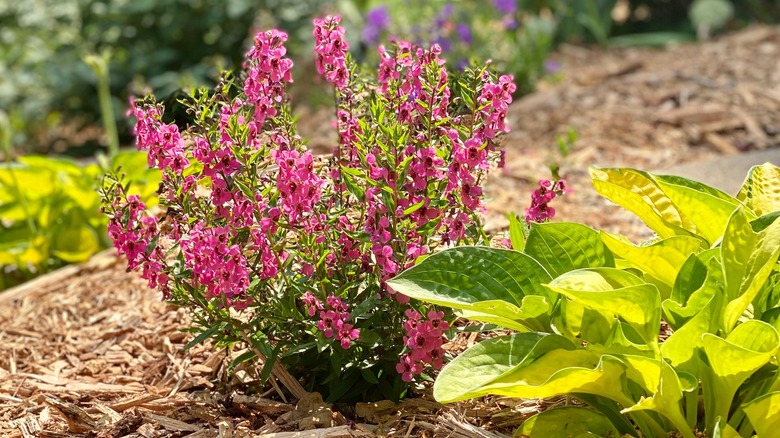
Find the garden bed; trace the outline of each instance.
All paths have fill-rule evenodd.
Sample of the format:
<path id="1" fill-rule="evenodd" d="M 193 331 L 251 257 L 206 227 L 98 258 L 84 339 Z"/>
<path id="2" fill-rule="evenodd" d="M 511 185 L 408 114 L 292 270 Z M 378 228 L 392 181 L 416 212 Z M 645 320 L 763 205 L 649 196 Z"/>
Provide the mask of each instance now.
<path id="1" fill-rule="evenodd" d="M 180 330 L 189 325 L 186 313 L 162 302 L 159 293 L 146 289 L 145 282 L 126 272 L 109 250 L 83 266 L 68 267 L 0 295 L 0 435 L 5 436 L 193 436 L 348 436 L 499 436 L 511 433 L 525 418 L 557 401 L 524 401 L 495 397 L 443 407 L 424 393 L 397 406 L 387 402 L 330 407 L 315 398 L 300 401 L 285 399 L 281 391 L 270 385 L 266 394 L 244 395 L 255 379 L 250 369 L 227 372 L 226 352 L 204 342 L 185 353 L 181 350 L 191 337 Z M 502 231 L 506 213 L 523 213 L 538 178 L 548 177 L 547 162 L 556 157 L 555 137 L 571 127 L 580 135 L 567 158 L 561 160 L 561 172 L 574 190 L 555 202 L 558 220 L 577 221 L 608 231 L 618 231 L 637 239 L 649 237 L 643 225 L 598 196 L 590 186 L 587 170 L 589 165 L 619 166 L 659 169 L 748 150 L 776 147 L 780 141 L 780 94 L 774 89 L 780 78 L 776 60 L 780 47 L 780 28 L 755 27 L 712 42 L 667 50 L 631 49 L 604 51 L 565 46 L 555 56 L 563 66 L 561 82 L 541 84 L 540 91 L 516 102 L 508 115 L 514 131 L 506 136 L 507 166 L 488 183 L 488 229 Z M 446 347 L 455 352 L 476 342 L 476 334 L 456 339 Z M 326 138 L 314 138 L 314 147 L 336 143 Z M 319 431 L 303 435 L 287 433 L 313 428 Z"/>

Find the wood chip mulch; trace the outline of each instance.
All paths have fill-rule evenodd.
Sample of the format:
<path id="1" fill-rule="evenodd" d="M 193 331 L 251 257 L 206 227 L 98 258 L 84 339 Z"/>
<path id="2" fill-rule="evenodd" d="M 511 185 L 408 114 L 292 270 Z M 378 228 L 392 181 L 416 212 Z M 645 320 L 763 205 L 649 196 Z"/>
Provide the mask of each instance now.
<path id="1" fill-rule="evenodd" d="M 505 437 L 529 416 L 566 400 L 517 400 L 494 396 L 442 407 L 424 392 L 398 405 L 389 402 L 363 403 L 347 408 L 326 404 L 315 394 L 293 401 L 271 384 L 265 393 L 255 394 L 257 378 L 254 370 L 240 367 L 228 373 L 227 363 L 242 352 L 217 349 L 207 342 L 183 353 L 182 349 L 192 336 L 181 331 L 188 325 L 187 313 L 166 304 L 108 252 L 99 255 L 86 265 L 70 266 L 0 295 L 0 437 L 150 437 L 173 436 L 204 437 Z M 507 168 L 489 181 L 487 226 L 501 231 L 506 213 L 523 213 L 537 179 L 547 177 L 546 164 L 554 154 L 554 137 L 572 126 L 581 136 L 560 168 L 574 190 L 554 203 L 559 219 L 580 221 L 598 228 L 621 232 L 637 239 L 650 237 L 647 230 L 629 215 L 599 198 L 590 186 L 586 171 L 589 165 L 617 165 L 656 169 L 706 158 L 777 146 L 780 141 L 780 75 L 777 61 L 780 50 L 780 28 L 756 27 L 707 43 L 677 47 L 668 50 L 628 49 L 606 51 L 564 46 L 554 57 L 564 66 L 562 83 L 542 84 L 539 92 L 516 102 L 508 115 L 515 130 L 506 137 Z M 478 341 L 476 337 L 462 337 L 451 348 L 457 350 Z"/>

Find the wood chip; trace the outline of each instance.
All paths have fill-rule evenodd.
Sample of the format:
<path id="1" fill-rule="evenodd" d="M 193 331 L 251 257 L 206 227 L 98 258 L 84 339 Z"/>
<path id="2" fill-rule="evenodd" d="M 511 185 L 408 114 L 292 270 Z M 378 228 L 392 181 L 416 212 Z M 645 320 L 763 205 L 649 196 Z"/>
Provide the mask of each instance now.
<path id="1" fill-rule="evenodd" d="M 171 431 L 186 431 L 195 432 L 199 431 L 203 429 L 202 427 L 196 425 L 192 425 L 175 419 L 160 415 L 148 413 L 149 414 L 144 414 L 145 417 L 157 423 L 165 429 Z"/>
<path id="2" fill-rule="evenodd" d="M 705 141 L 713 146 L 724 155 L 738 154 L 740 151 L 737 147 L 727 140 L 721 136 L 715 133 L 707 133 L 704 138 Z"/>

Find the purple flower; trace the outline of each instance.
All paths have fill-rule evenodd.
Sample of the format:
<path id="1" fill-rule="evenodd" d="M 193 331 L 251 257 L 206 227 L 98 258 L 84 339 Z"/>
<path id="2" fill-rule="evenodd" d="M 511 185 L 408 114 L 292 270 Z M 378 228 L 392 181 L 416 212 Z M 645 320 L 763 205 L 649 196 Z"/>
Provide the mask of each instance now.
<path id="1" fill-rule="evenodd" d="M 440 37 L 435 38 L 432 43 L 440 46 L 443 53 L 449 53 L 452 49 L 452 41 L 449 39 L 443 36 L 438 36 Z"/>
<path id="2" fill-rule="evenodd" d="M 368 11 L 366 15 L 366 24 L 363 30 L 362 35 L 363 42 L 369 45 L 373 45 L 377 43 L 382 32 L 387 29 L 390 23 L 390 18 L 387 5 L 382 4 Z"/>
<path id="3" fill-rule="evenodd" d="M 494 7 L 503 14 L 514 14 L 517 10 L 517 0 L 493 0 Z"/>
<path id="4" fill-rule="evenodd" d="M 555 60 L 551 59 L 547 59 L 544 63 L 544 71 L 548 74 L 553 74 L 558 73 L 561 69 L 561 63 Z"/>
<path id="5" fill-rule="evenodd" d="M 469 45 L 473 43 L 473 36 L 470 28 L 468 23 L 457 23 L 456 31 L 461 41 L 466 44 Z"/>

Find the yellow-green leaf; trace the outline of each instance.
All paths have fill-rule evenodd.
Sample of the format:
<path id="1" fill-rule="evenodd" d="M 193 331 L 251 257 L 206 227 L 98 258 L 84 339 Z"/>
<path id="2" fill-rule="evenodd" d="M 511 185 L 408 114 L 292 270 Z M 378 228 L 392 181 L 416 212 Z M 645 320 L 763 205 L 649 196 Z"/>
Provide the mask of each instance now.
<path id="1" fill-rule="evenodd" d="M 610 420 L 602 414 L 594 410 L 577 406 L 564 406 L 543 411 L 527 419 L 515 433 L 514 438 L 570 438 L 595 437 L 618 438 L 620 434 Z"/>
<path id="2" fill-rule="evenodd" d="M 758 216 L 760 216 L 780 210 L 780 168 L 770 163 L 765 163 L 762 165 L 752 167 L 749 172 L 736 198 L 741 201 Z"/>
<path id="3" fill-rule="evenodd" d="M 634 266 L 651 275 L 670 287 L 673 286 L 678 273 L 688 257 L 702 249 L 700 240 L 689 236 L 673 236 L 645 246 L 635 246 L 620 237 L 601 231 L 601 239 L 614 254 L 630 262 Z"/>
<path id="4" fill-rule="evenodd" d="M 595 188 L 598 193 L 636 215 L 663 239 L 676 235 L 685 235 L 692 234 L 685 230 L 693 228 L 691 223 L 683 216 L 671 200 L 658 186 L 650 174 L 635 169 L 599 169 L 591 167 L 590 174 Z"/>
<path id="5" fill-rule="evenodd" d="M 702 382 L 705 404 L 705 411 L 708 417 L 708 426 L 712 426 L 711 422 L 717 415 L 727 419 L 733 398 L 740 385 L 756 371 L 770 361 L 780 348 L 780 337 L 774 327 L 767 323 L 757 320 L 751 320 L 739 325 L 724 339 L 712 334 L 706 334 L 702 336 L 703 347 L 709 361 L 708 372 Z"/>
<path id="6" fill-rule="evenodd" d="M 723 316 L 724 329 L 728 332 L 733 328 L 739 318 L 762 289 L 773 269 L 780 255 L 780 222 L 776 221 L 758 234 L 755 247 L 746 249 L 751 251 L 739 287 L 739 296 L 728 303 Z"/>
<path id="7" fill-rule="evenodd" d="M 660 319 L 660 295 L 656 287 L 627 272 L 612 268 L 593 268 L 572 271 L 555 279 L 546 286 L 551 290 L 585 306 L 604 312 L 608 312 L 619 316 L 624 321 L 633 327 L 647 344 L 654 345 L 657 341 Z"/>
<path id="8" fill-rule="evenodd" d="M 780 429 L 780 392 L 772 392 L 759 397 L 744 405 L 743 409 L 755 430 L 759 438 L 766 438 L 775 436 Z"/>
<path id="9" fill-rule="evenodd" d="M 441 402 L 452 402 L 477 397 L 485 393 L 484 387 L 504 375 L 519 367 L 525 366 L 551 351 L 560 349 L 567 350 L 572 350 L 576 347 L 570 340 L 558 335 L 550 335 L 539 333 L 517 333 L 507 336 L 502 336 L 486 340 L 477 344 L 460 354 L 443 368 L 434 384 L 434 397 Z"/>

